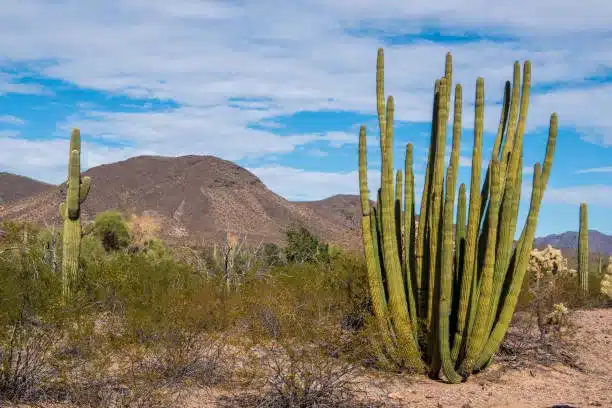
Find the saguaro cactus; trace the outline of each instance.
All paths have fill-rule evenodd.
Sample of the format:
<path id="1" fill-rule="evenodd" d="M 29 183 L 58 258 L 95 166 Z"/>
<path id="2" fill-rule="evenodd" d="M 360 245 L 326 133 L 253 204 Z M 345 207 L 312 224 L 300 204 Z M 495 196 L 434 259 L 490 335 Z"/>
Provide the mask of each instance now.
<path id="1" fill-rule="evenodd" d="M 544 164 L 535 164 L 529 213 L 518 242 L 514 245 L 522 180 L 523 138 L 530 92 L 531 68 L 529 61 L 524 64 L 522 91 L 519 62 L 514 64 L 514 83 L 506 82 L 503 108 L 490 162 L 481 186 L 483 120 L 484 116 L 484 79 L 477 79 L 471 185 L 467 204 L 465 185 L 460 184 L 457 208 L 457 226 L 453 228 L 458 174 L 461 131 L 462 89 L 460 85 L 455 86 L 453 133 L 449 167 L 444 170 L 446 135 L 452 87 L 452 57 L 447 53 L 444 76 L 435 82 L 431 140 L 418 221 L 414 212 L 415 192 L 411 143 L 407 145 L 404 175 L 404 195 L 400 192 L 402 176 L 394 184 L 393 159 L 393 127 L 394 99 L 390 96 L 385 104 L 384 85 L 384 52 L 378 49 L 376 88 L 382 162 L 381 185 L 377 207 L 371 205 L 367 183 L 366 128 L 361 126 L 359 141 L 359 170 L 363 239 L 371 300 L 380 336 L 376 345 L 384 361 L 427 371 L 436 378 L 441 371 L 449 382 L 457 382 L 487 365 L 498 348 L 508 328 L 528 264 L 541 203 L 551 170 L 557 134 L 557 115 L 552 114 Z"/>
<path id="2" fill-rule="evenodd" d="M 70 140 L 67 191 L 66 201 L 60 204 L 60 215 L 64 219 L 63 238 L 62 283 L 62 293 L 65 300 L 71 296 L 77 276 L 79 265 L 80 248 L 82 235 L 81 222 L 81 205 L 87 197 L 91 186 L 91 179 L 86 176 L 81 178 L 80 159 L 81 148 L 80 131 L 77 129 L 73 129 Z"/>
<path id="3" fill-rule="evenodd" d="M 578 275 L 580 288 L 583 294 L 588 294 L 588 280 L 589 258 L 588 233 L 588 211 L 586 203 L 580 203 L 579 222 L 579 230 L 578 253 Z"/>

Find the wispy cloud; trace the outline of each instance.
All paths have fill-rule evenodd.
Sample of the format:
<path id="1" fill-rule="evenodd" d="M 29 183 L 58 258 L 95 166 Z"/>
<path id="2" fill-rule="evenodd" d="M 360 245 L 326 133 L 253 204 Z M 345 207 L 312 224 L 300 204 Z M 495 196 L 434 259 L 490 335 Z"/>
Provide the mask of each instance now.
<path id="1" fill-rule="evenodd" d="M 0 115 L 0 123 L 4 124 L 15 125 L 21 125 L 25 123 L 25 120 L 22 119 L 18 117 L 11 115 Z"/>
<path id="2" fill-rule="evenodd" d="M 609 166 L 605 167 L 601 167 L 591 168 L 579 170 L 576 171 L 576 174 L 598 173 L 611 173 L 612 171 L 612 166 Z"/>
<path id="3" fill-rule="evenodd" d="M 612 185 L 588 185 L 584 186 L 578 186 L 562 187 L 547 189 L 544 199 L 550 202 L 577 205 L 584 202 L 589 204 L 608 208 L 612 208 Z"/>

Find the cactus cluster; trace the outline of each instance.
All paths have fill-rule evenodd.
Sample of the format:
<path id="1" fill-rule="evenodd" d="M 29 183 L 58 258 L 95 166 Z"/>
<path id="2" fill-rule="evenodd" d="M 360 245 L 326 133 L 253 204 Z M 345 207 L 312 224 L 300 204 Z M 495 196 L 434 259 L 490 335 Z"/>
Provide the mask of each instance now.
<path id="1" fill-rule="evenodd" d="M 578 275 L 580 288 L 583 294 L 588 294 L 588 280 L 589 258 L 588 233 L 588 212 L 586 203 L 580 203 L 579 222 L 579 229 L 578 252 Z"/>
<path id="2" fill-rule="evenodd" d="M 81 205 L 86 199 L 90 190 L 91 184 L 91 179 L 86 176 L 81 178 L 81 148 L 80 131 L 77 129 L 73 129 L 70 140 L 67 190 L 66 201 L 60 204 L 59 212 L 64 221 L 63 234 L 62 269 L 62 294 L 65 300 L 71 296 L 78 273 L 81 242 L 82 235 L 81 220 Z"/>
<path id="3" fill-rule="evenodd" d="M 576 271 L 568 267 L 568 260 L 562 254 L 561 249 L 554 248 L 549 244 L 545 249 L 539 250 L 535 248 L 531 250 L 528 271 L 537 278 L 542 278 L 545 274 L 558 275 L 565 275 L 563 274 L 575 275 Z"/>
<path id="4" fill-rule="evenodd" d="M 530 61 L 524 63 L 522 89 L 520 63 L 514 63 L 514 83 L 506 82 L 503 108 L 490 162 L 481 187 L 484 98 L 484 79 L 477 79 L 471 183 L 468 202 L 464 183 L 458 188 L 456 229 L 453 225 L 462 127 L 462 85 L 455 85 L 450 162 L 445 174 L 445 153 L 452 87 L 452 57 L 447 53 L 445 75 L 435 82 L 431 139 L 418 220 L 415 211 L 415 195 L 412 144 L 407 144 L 404 172 L 398 171 L 394 181 L 393 156 L 393 130 L 394 100 L 390 95 L 385 103 L 383 49 L 378 49 L 376 90 L 382 160 L 381 183 L 376 207 L 370 202 L 367 181 L 366 126 L 361 126 L 359 141 L 359 172 L 364 250 L 367 264 L 369 290 L 379 336 L 375 342 L 381 358 L 396 365 L 429 371 L 431 377 L 439 377 L 441 371 L 448 382 L 455 383 L 488 365 L 507 331 L 529 261 L 540 206 L 550 174 L 557 133 L 557 115 L 551 115 L 548 141 L 543 166 L 539 163 L 534 166 L 533 185 L 529 213 L 518 242 L 514 246 L 522 179 L 523 141 L 531 81 Z"/>

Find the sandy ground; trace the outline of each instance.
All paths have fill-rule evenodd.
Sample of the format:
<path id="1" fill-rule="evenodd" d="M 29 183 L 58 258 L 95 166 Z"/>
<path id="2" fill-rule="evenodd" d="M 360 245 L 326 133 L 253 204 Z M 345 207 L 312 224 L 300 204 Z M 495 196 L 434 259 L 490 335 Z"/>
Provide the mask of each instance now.
<path id="1" fill-rule="evenodd" d="M 359 377 L 357 387 L 362 392 L 359 397 L 371 407 L 452 408 L 519 408 L 557 408 L 612 407 L 612 309 L 599 309 L 587 311 L 575 311 L 571 318 L 571 342 L 558 350 L 569 357 L 561 362 L 551 362 L 541 350 L 524 354 L 520 336 L 518 342 L 512 343 L 512 333 L 505 342 L 514 350 L 522 350 L 517 354 L 507 353 L 500 355 L 497 361 L 483 373 L 472 376 L 464 383 L 451 385 L 422 376 L 398 375 L 385 375 L 364 369 Z M 180 400 L 174 406 L 184 408 L 231 408 L 235 407 L 246 408 L 250 405 L 234 397 L 246 394 L 245 388 L 237 386 L 226 386 L 203 389 L 182 389 Z M 68 406 L 61 404 L 43 404 L 47 408 Z M 261 390 L 251 388 L 250 393 L 255 394 Z"/>
<path id="2" fill-rule="evenodd" d="M 495 363 L 484 372 L 471 377 L 464 384 L 452 385 L 422 377 L 403 375 L 393 377 L 365 374 L 358 385 L 368 400 L 395 407 L 476 408 L 485 407 L 498 408 L 523 407 L 528 408 L 551 407 L 612 407 L 612 308 L 586 311 L 576 311 L 572 317 L 575 333 L 572 341 L 577 346 L 573 352 L 573 364 L 568 365 L 563 363 L 543 364 L 524 356 L 518 358 L 512 363 L 505 361 Z M 231 396 L 232 390 L 212 390 L 193 392 L 181 406 L 192 408 L 232 406 L 218 402 L 224 397 Z"/>

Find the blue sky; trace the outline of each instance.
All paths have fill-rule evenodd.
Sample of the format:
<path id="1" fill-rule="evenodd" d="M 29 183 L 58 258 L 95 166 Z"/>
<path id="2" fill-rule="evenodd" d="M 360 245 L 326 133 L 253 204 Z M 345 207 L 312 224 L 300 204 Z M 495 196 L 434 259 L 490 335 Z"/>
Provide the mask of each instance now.
<path id="1" fill-rule="evenodd" d="M 0 9 L 0 169 L 55 183 L 63 181 L 70 128 L 82 128 L 84 169 L 144 154 L 168 155 L 209 154 L 237 162 L 258 175 L 270 189 L 291 200 L 319 199 L 338 193 L 357 193 L 356 154 L 359 124 L 367 124 L 369 140 L 370 187 L 377 188 L 379 163 L 374 93 L 376 49 L 385 47 L 386 92 L 396 98 L 396 164 L 401 167 L 405 143 L 414 143 L 417 186 L 422 186 L 434 80 L 442 74 L 445 52 L 453 52 L 454 81 L 463 84 L 464 104 L 461 180 L 469 181 L 475 78 L 485 77 L 485 151 L 491 147 L 498 121 L 504 81 L 511 78 L 513 61 L 531 59 L 533 84 L 525 140 L 523 216 L 528 202 L 531 167 L 543 158 L 550 113 L 559 112 L 560 128 L 555 161 L 538 228 L 539 235 L 577 229 L 579 202 L 589 202 L 590 228 L 612 234 L 612 114 L 612 2 L 593 0 L 562 4 L 552 0 L 497 2 L 493 8 L 483 0 L 441 1 L 360 0 L 312 1 L 101 0 L 75 1 L 20 0 Z"/>

